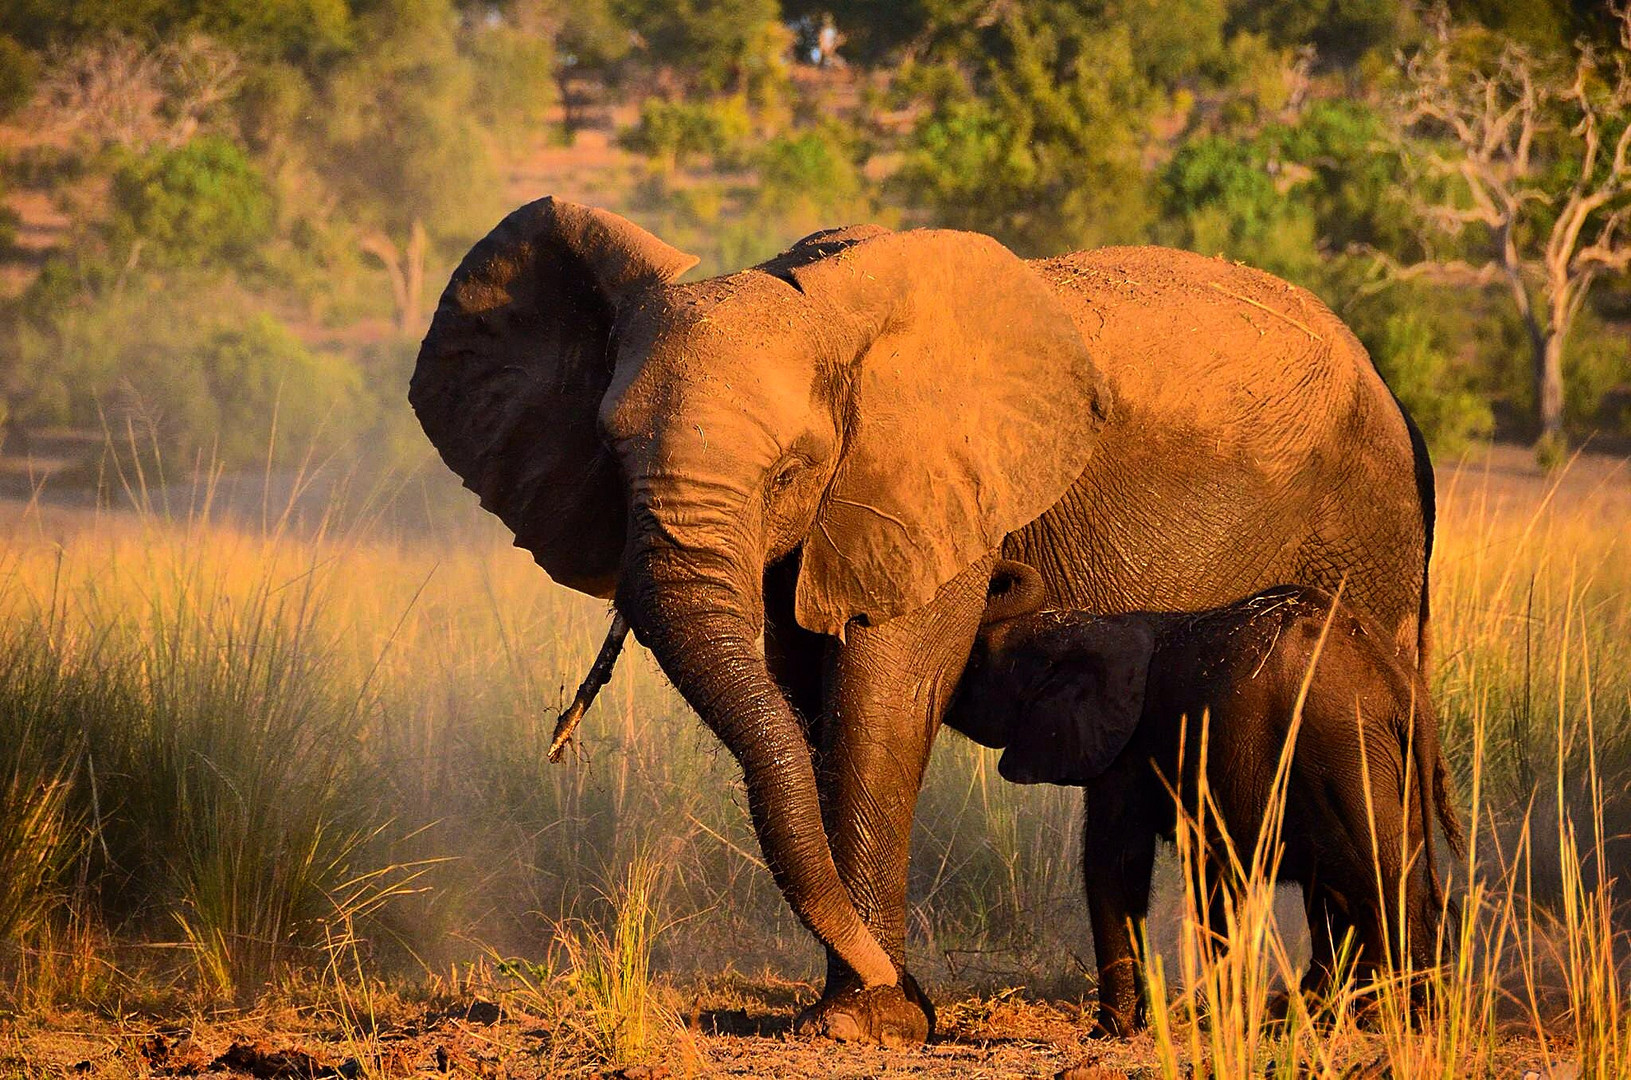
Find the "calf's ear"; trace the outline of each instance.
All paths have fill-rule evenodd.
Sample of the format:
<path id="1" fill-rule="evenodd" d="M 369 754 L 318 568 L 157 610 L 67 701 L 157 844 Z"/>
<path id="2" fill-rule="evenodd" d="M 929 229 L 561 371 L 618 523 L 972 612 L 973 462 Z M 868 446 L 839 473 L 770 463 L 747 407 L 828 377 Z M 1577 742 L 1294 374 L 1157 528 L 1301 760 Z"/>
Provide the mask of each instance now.
<path id="1" fill-rule="evenodd" d="M 1154 648 L 1154 636 L 1148 624 L 1135 619 L 1099 620 L 1060 629 L 1064 639 L 1038 643 L 1048 664 L 1034 692 L 1018 705 L 1019 716 L 999 765 L 999 773 L 1011 782 L 1082 785 L 1105 773 L 1131 740 L 1142 717 L 1149 666 Z"/>

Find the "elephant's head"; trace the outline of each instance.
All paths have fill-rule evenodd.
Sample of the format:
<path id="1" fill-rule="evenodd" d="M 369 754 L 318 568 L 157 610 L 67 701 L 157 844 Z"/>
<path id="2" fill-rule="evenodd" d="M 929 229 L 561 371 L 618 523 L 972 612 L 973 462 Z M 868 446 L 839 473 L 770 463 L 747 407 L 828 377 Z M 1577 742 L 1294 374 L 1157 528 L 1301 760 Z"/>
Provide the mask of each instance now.
<path id="1" fill-rule="evenodd" d="M 468 254 L 448 285 L 421 351 L 409 398 L 442 457 L 558 582 L 615 602 L 683 695 L 742 764 L 756 828 L 768 862 L 797 914 L 870 985 L 895 982 L 894 968 L 856 914 L 832 864 L 803 733 L 755 644 L 763 622 L 762 574 L 770 562 L 799 551 L 796 616 L 807 629 L 842 637 L 851 620 L 881 621 L 927 603 L 945 583 L 1049 507 L 1083 469 L 1106 406 L 1100 378 L 1070 317 L 1042 279 L 996 242 L 975 234 L 862 227 L 816 234 L 763 266 L 691 285 L 673 282 L 696 261 L 617 215 L 546 198 L 515 211 Z"/>
<path id="2" fill-rule="evenodd" d="M 1149 670 L 1156 641 L 1149 621 L 1134 615 L 1104 620 L 1077 612 L 1044 612 L 1005 623 L 1001 642 L 985 660 L 981 689 L 988 710 L 1000 714 L 998 722 L 1007 729 L 1006 746 L 997 766 L 1001 776 L 1012 783 L 1082 785 L 1105 773 L 1133 737 L 1142 718 Z"/>

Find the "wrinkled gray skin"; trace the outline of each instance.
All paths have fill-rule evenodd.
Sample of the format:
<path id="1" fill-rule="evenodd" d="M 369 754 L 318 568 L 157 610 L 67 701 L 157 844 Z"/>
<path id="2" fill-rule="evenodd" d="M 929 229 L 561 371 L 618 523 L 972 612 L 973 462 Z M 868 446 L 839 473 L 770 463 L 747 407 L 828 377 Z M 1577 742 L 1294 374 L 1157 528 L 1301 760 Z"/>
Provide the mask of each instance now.
<path id="1" fill-rule="evenodd" d="M 1206 850 L 1219 854 L 1198 866 L 1197 895 L 1211 898 L 1210 925 L 1225 927 L 1223 887 L 1231 883 L 1219 819 L 1241 860 L 1249 863 L 1266 822 L 1280 761 L 1306 677 L 1309 684 L 1286 780 L 1278 881 L 1302 885 L 1313 949 L 1303 988 L 1316 993 L 1328 987 L 1344 936 L 1353 931 L 1355 972 L 1363 982 L 1407 955 L 1418 972 L 1432 967 L 1442 898 L 1434 864 L 1434 818 L 1456 847 L 1460 840 L 1427 689 L 1387 636 L 1344 608 L 1331 617 L 1332 596 L 1316 588 L 1277 586 L 1220 609 L 1196 614 L 1136 613 L 1105 617 L 1075 611 L 1041 610 L 1045 591 L 1029 566 L 1003 561 L 995 569 L 986 623 L 960 685 L 956 705 L 981 743 L 1004 749 L 998 771 L 1008 781 L 1084 786 L 1083 875 L 1099 971 L 1097 1036 L 1124 1035 L 1146 1026 L 1146 1003 L 1132 928 L 1147 916 L 1156 840 L 1176 829 L 1174 791 L 1191 819 L 1207 821 Z M 1210 812 L 1200 815 L 1196 794 L 1204 760 Z"/>
<path id="2" fill-rule="evenodd" d="M 469 253 L 444 294 L 419 358 L 409 398 L 442 457 L 558 582 L 613 601 L 685 698 L 740 762 L 765 859 L 793 909 L 829 951 L 829 983 L 798 1029 L 889 1042 L 926 1038 L 933 1013 L 905 969 L 904 925 L 909 827 L 931 745 L 972 647 L 998 552 L 1038 567 L 1051 602 L 1098 611 L 1209 608 L 1278 581 L 1337 585 L 1412 657 L 1423 640 L 1432 477 L 1419 441 L 1352 334 L 1309 293 L 1225 261 L 1153 248 L 1112 249 L 1026 263 L 979 234 L 858 227 L 815 235 L 763 266 L 693 284 L 674 280 L 696 261 L 614 214 L 546 198 L 516 211 Z"/>

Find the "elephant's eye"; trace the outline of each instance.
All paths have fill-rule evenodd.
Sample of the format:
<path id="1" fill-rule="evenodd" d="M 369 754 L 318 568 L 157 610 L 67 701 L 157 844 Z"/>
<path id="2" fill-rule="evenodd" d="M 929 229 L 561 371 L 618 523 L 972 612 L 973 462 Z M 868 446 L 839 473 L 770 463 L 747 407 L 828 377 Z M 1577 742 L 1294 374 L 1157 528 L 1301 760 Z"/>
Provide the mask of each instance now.
<path id="1" fill-rule="evenodd" d="M 791 485 L 806 465 L 799 457 L 790 457 L 776 466 L 770 481 L 770 490 L 775 491 L 781 491 Z"/>

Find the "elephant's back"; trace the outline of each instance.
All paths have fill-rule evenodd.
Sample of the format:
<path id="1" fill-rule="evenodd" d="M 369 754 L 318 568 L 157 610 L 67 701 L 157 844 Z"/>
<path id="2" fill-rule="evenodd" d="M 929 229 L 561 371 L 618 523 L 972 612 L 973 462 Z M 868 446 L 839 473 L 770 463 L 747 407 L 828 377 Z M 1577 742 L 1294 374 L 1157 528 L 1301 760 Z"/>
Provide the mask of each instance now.
<path id="1" fill-rule="evenodd" d="M 1193 610 L 1216 607 L 1278 583 L 1336 588 L 1345 578 L 1348 599 L 1413 651 L 1423 578 L 1424 519 L 1410 434 L 1402 412 L 1353 333 L 1314 295 L 1269 274 L 1222 259 L 1155 247 L 1122 247 L 1076 253 L 1030 264 L 1052 285 L 1084 336 L 1111 389 L 1111 414 L 1087 471 L 1051 512 L 1005 544 L 1005 555 L 1038 565 L 1050 589 L 1065 601 L 1096 611 Z"/>
<path id="2" fill-rule="evenodd" d="M 1167 248 L 1144 246 L 1102 248 L 1032 263 L 1053 286 L 1087 340 L 1110 383 L 1116 406 L 1132 414 L 1151 413 L 1239 445 L 1261 460 L 1276 459 L 1296 442 L 1296 430 L 1329 422 L 1337 413 L 1391 400 L 1364 349 L 1348 328 L 1314 294 L 1266 273 L 1230 261 Z M 1408 434 L 1396 407 L 1369 416 L 1401 447 L 1408 447 Z"/>

